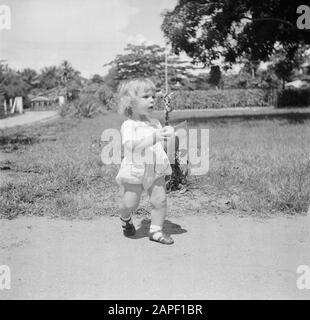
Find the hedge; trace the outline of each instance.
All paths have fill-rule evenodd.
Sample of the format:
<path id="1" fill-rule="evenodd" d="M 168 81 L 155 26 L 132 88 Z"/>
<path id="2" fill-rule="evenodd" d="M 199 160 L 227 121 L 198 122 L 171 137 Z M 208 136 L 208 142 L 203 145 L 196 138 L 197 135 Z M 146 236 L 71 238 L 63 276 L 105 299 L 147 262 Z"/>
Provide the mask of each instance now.
<path id="1" fill-rule="evenodd" d="M 246 107 L 262 107 L 270 105 L 270 101 L 271 93 L 260 89 L 227 89 L 223 90 L 206 90 L 184 91 L 179 91 L 174 94 L 171 101 L 171 104 L 174 109 L 216 109 L 223 108 Z M 160 101 L 159 108 L 163 108 L 163 101 Z"/>
<path id="2" fill-rule="evenodd" d="M 278 92 L 277 102 L 277 106 L 278 108 L 285 107 L 309 107 L 310 105 L 310 88 L 307 88 L 303 89 L 285 89 Z"/>

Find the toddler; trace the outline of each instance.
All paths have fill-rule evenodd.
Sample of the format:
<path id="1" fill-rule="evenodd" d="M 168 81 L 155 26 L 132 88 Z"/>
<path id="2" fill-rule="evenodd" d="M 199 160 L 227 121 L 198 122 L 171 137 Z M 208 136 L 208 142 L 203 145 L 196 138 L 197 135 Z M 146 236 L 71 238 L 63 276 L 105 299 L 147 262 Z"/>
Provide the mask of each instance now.
<path id="1" fill-rule="evenodd" d="M 124 236 L 133 236 L 136 232 L 135 228 L 132 221 L 132 214 L 138 207 L 143 190 L 147 191 L 152 206 L 151 215 L 151 224 L 149 232 L 149 239 L 164 244 L 173 244 L 174 242 L 170 235 L 163 232 L 163 226 L 167 211 L 166 185 L 165 176 L 172 173 L 168 157 L 163 148 L 163 142 L 174 134 L 173 128 L 168 126 L 163 128 L 158 120 L 151 117 L 154 105 L 155 86 L 151 80 L 147 79 L 134 79 L 122 83 L 119 87 L 118 91 L 119 105 L 119 113 L 124 114 L 128 119 L 122 123 L 121 130 L 122 144 L 124 147 L 124 157 L 122 161 L 120 169 L 116 177 L 116 181 L 122 189 L 123 197 L 120 209 L 120 215 Z"/>

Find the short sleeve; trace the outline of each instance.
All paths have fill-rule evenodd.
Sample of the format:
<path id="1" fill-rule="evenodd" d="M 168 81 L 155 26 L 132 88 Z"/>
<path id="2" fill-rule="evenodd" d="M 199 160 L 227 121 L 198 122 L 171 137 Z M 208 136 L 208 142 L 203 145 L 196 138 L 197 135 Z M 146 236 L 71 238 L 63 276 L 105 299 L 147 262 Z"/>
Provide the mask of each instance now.
<path id="1" fill-rule="evenodd" d="M 135 129 L 136 127 L 134 121 L 127 120 L 122 124 L 121 129 L 121 133 L 122 145 L 123 145 L 128 141 L 136 140 L 137 139 Z"/>
<path id="2" fill-rule="evenodd" d="M 162 126 L 159 120 L 157 119 L 152 119 L 153 123 L 156 125 L 157 129 L 162 129 Z"/>

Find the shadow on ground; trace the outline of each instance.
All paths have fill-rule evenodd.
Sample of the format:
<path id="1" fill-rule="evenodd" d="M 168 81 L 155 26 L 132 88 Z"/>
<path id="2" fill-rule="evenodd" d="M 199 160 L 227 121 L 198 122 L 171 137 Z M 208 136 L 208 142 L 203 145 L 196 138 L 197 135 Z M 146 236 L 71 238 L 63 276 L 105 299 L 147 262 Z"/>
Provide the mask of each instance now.
<path id="1" fill-rule="evenodd" d="M 140 239 L 146 237 L 148 237 L 149 227 L 150 229 L 151 220 L 146 218 L 145 218 L 138 224 L 135 236 L 130 237 L 130 239 Z M 165 232 L 172 235 L 185 233 L 188 231 L 187 230 L 182 228 L 179 224 L 174 223 L 169 220 L 166 220 L 163 228 Z"/>

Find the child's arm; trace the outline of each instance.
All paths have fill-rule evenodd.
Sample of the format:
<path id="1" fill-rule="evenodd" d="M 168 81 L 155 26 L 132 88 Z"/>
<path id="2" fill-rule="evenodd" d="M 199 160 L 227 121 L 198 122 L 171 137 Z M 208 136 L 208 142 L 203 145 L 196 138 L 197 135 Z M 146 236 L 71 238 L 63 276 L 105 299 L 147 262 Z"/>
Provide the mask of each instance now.
<path id="1" fill-rule="evenodd" d="M 153 134 L 145 138 L 138 140 L 130 140 L 125 142 L 125 146 L 131 150 L 137 151 L 141 151 L 148 147 L 149 147 L 155 144 L 160 141 L 164 141 L 166 138 L 170 137 L 171 134 L 165 131 L 165 129 L 157 129 Z"/>

